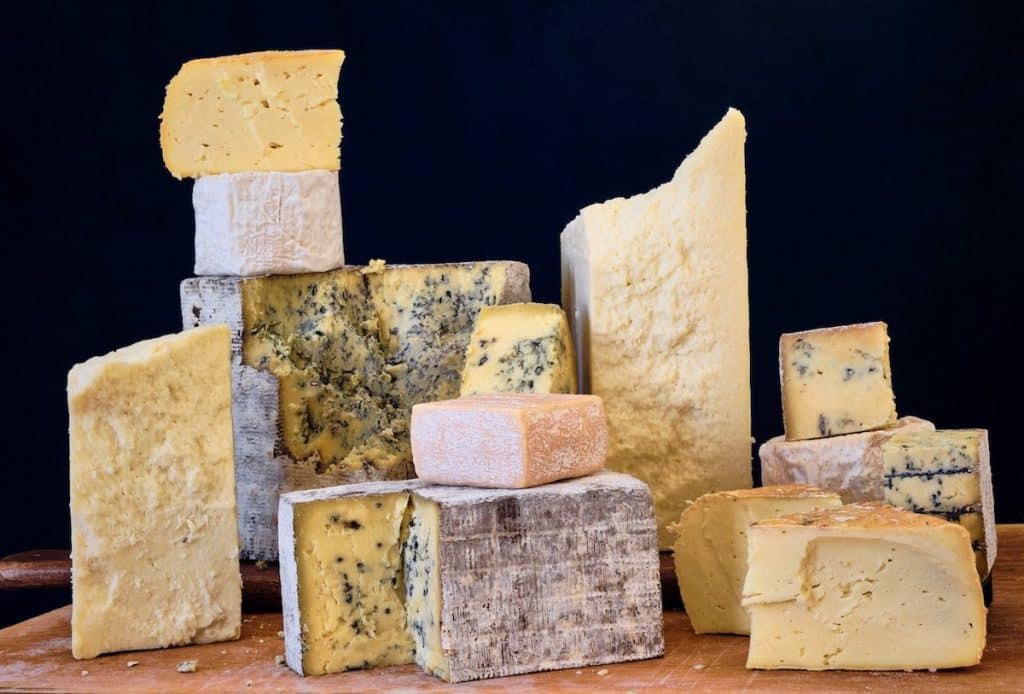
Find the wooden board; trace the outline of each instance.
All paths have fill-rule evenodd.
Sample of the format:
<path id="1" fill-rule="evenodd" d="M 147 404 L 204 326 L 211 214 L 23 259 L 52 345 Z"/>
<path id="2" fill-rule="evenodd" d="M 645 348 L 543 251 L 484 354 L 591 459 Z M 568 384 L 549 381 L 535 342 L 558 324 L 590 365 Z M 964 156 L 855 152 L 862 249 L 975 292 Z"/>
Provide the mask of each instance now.
<path id="1" fill-rule="evenodd" d="M 989 612 L 987 649 L 980 667 L 933 673 L 750 671 L 744 668 L 747 638 L 734 636 L 696 636 L 682 611 L 665 612 L 666 656 L 656 660 L 512 677 L 453 686 L 430 677 L 413 665 L 303 679 L 273 660 L 283 652 L 283 642 L 277 635 L 282 623 L 279 613 L 247 614 L 240 642 L 110 655 L 87 661 L 75 661 L 70 654 L 70 607 L 62 608 L 0 631 L 0 687 L 55 691 L 158 692 L 192 690 L 219 691 L 257 691 L 358 692 L 404 690 L 448 691 L 584 692 L 685 689 L 713 690 L 766 689 L 780 691 L 812 691 L 835 690 L 959 692 L 1024 691 L 1024 525 L 999 526 L 1000 553 L 995 574 L 995 600 Z M 199 671 L 187 675 L 175 671 L 177 663 L 196 659 Z M 127 661 L 139 661 L 129 669 Z"/>

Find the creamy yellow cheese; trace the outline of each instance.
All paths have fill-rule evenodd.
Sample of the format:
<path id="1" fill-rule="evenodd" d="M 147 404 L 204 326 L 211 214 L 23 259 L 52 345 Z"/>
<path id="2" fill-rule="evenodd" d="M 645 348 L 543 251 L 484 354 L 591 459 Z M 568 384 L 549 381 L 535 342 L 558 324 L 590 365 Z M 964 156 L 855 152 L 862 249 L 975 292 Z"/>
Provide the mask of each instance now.
<path id="1" fill-rule="evenodd" d="M 273 51 L 188 61 L 168 84 L 161 120 L 161 146 L 166 167 L 177 178 L 250 171 L 273 171 L 338 170 L 340 166 L 341 114 L 337 99 L 337 85 L 344 54 L 341 50 L 314 50 L 306 51 Z"/>
<path id="2" fill-rule="evenodd" d="M 671 529 L 678 536 L 673 548 L 675 567 L 685 609 L 695 633 L 725 633 L 748 634 L 750 630 L 749 616 L 741 605 L 743 583 L 747 569 L 747 534 L 749 526 L 756 521 L 786 514 L 841 506 L 839 494 L 804 485 L 783 485 L 705 494 L 683 512 L 679 521 Z"/>
<path id="3" fill-rule="evenodd" d="M 882 321 L 862 324 L 784 334 L 780 338 L 780 372 L 786 440 L 809 439 L 871 430 L 893 425 L 897 418 L 891 379 L 887 327 Z"/>

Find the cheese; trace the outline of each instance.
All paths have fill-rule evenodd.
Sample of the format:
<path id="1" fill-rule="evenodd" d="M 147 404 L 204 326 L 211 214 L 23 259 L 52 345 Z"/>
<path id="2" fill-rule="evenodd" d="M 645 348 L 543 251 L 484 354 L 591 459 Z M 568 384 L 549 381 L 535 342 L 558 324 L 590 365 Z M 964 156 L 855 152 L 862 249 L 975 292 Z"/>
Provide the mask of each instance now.
<path id="1" fill-rule="evenodd" d="M 723 633 L 746 634 L 750 632 L 749 616 L 741 605 L 743 583 L 747 570 L 747 535 L 750 525 L 757 521 L 786 514 L 837 507 L 842 504 L 838 494 L 803 485 L 786 485 L 704 494 L 683 512 L 679 521 L 670 529 L 678 535 L 673 549 L 676 574 L 686 612 L 696 633 Z"/>
<path id="2" fill-rule="evenodd" d="M 323 271 L 338 268 L 344 264 L 340 199 L 337 172 L 320 170 L 290 173 L 274 172 L 251 172 L 205 176 L 195 182 L 193 192 L 196 225 L 195 246 L 195 274 L 200 275 L 235 275 L 288 274 Z"/>
<path id="3" fill-rule="evenodd" d="M 904 670 L 949 668 L 975 665 L 981 660 L 986 634 L 986 614 L 968 532 L 960 526 L 932 517 L 915 514 L 874 501 L 828 510 L 759 521 L 749 530 L 749 569 L 743 588 L 743 604 L 751 614 L 751 634 L 747 668 L 797 669 Z"/>
<path id="4" fill-rule="evenodd" d="M 981 429 L 902 432 L 883 444 L 884 499 L 889 503 L 916 512 L 933 514 L 962 525 L 969 531 L 976 554 L 979 573 L 983 579 L 991 571 L 997 552 L 992 484 L 987 430 Z"/>
<path id="5" fill-rule="evenodd" d="M 895 423 L 897 418 L 890 371 L 887 327 L 885 323 L 876 322 L 786 334 L 780 338 L 780 366 L 785 434 L 787 440 L 809 439 L 864 431 L 886 427 Z"/>
<path id="6" fill-rule="evenodd" d="M 667 527 L 677 520 L 686 503 L 707 492 L 752 486 L 744 153 L 745 128 L 743 116 L 732 108 L 679 167 L 671 181 L 647 193 L 585 207 L 561 235 L 563 305 L 569 317 L 577 355 L 580 392 L 597 394 L 604 399 L 610 430 L 609 468 L 635 475 L 648 483 L 654 496 L 661 548 L 673 542 Z"/>
<path id="7" fill-rule="evenodd" d="M 139 343 L 72 367 L 68 377 L 68 404 L 70 416 L 70 487 L 73 571 L 72 656 L 90 659 L 103 653 L 238 639 L 241 625 L 241 598 L 233 469 L 228 330 L 223 326 L 211 326 Z"/>
<path id="8" fill-rule="evenodd" d="M 273 171 L 338 170 L 341 133 L 341 114 L 337 99 L 337 85 L 344 54 L 341 50 L 314 50 L 306 51 L 273 51 L 188 61 L 168 83 L 159 130 L 165 166 L 177 178 L 252 171 Z"/>
<path id="9" fill-rule="evenodd" d="M 524 303 L 483 308 L 479 314 L 468 346 L 462 378 L 461 395 L 501 392 L 536 393 L 576 393 L 577 388 L 573 345 L 566 316 L 560 306 L 546 304 Z"/>
<path id="10" fill-rule="evenodd" d="M 903 417 L 888 428 L 824 438 L 788 441 L 782 435 L 771 439 L 759 447 L 762 480 L 764 485 L 795 484 L 807 484 L 838 492 L 844 503 L 884 500 L 884 481 L 882 459 L 882 445 L 896 434 L 914 431 L 934 431 L 934 424 L 915 417 Z"/>
<path id="11" fill-rule="evenodd" d="M 529 300 L 529 269 L 521 263 L 494 262 L 408 266 L 389 265 L 369 273 L 352 266 L 324 273 L 254 278 L 207 277 L 184 280 L 181 289 L 183 325 L 226 323 L 232 328 L 233 346 L 235 439 L 242 556 L 252 559 L 276 559 L 276 504 L 280 492 L 367 481 L 410 478 L 414 473 L 409 438 L 409 421 L 413 404 L 458 396 L 465 351 L 477 313 L 484 306 Z"/>
<path id="12" fill-rule="evenodd" d="M 429 486 L 419 482 L 371 483 L 289 493 L 281 496 L 279 530 L 287 663 L 302 675 L 411 661 L 444 680 L 456 682 L 662 656 L 664 647 L 656 536 L 651 497 L 645 485 L 625 475 L 603 472 L 583 478 L 524 490 L 494 490 Z M 352 591 L 358 611 L 346 602 L 346 591 L 326 591 L 305 582 L 303 565 L 337 585 L 336 572 L 306 558 L 301 547 L 323 546 L 322 559 L 346 565 L 354 558 L 364 563 L 371 592 Z M 312 623 L 323 615 L 338 614 L 337 625 L 354 615 L 365 625 L 358 641 L 351 638 L 351 629 L 340 625 L 327 648 L 314 647 Z M 380 615 L 400 603 L 404 605 L 403 629 Z M 358 520 L 360 528 L 333 532 L 332 513 L 344 523 Z M 401 576 L 395 576 L 394 552 L 396 538 L 402 542 Z M 334 538 L 364 536 L 335 552 Z M 402 491 L 408 496 L 402 523 L 398 523 Z M 308 505 L 320 522 L 302 523 Z M 321 669 L 325 654 L 335 658 L 330 669 Z"/>
<path id="13" fill-rule="evenodd" d="M 608 434 L 601 398 L 590 395 L 498 393 L 415 405 L 412 412 L 411 443 L 417 477 L 431 483 L 496 488 L 524 488 L 594 473 L 602 468 L 607 454 Z"/>

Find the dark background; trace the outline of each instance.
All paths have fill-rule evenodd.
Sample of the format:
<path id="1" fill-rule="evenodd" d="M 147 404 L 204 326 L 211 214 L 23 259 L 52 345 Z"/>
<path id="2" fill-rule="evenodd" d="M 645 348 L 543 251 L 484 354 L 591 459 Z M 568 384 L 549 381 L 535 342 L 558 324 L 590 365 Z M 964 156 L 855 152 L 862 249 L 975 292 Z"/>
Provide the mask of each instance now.
<path id="1" fill-rule="evenodd" d="M 731 104 L 746 114 L 754 436 L 759 443 L 781 431 L 776 340 L 785 331 L 879 319 L 889 322 L 897 408 L 945 426 L 990 428 L 999 521 L 1024 522 L 1024 469 L 1019 450 L 1023 358 L 1019 331 L 1021 136 L 1024 11 L 1018 3 L 862 2 L 704 2 L 336 3 L 139 3 L 119 8 L 59 3 L 21 3 L 3 19 L 3 232 L 4 496 L 0 508 L 0 555 L 32 548 L 69 546 L 65 375 L 72 364 L 129 343 L 179 330 L 178 283 L 193 270 L 191 184 L 173 179 L 162 166 L 157 131 L 165 84 L 185 59 L 260 50 L 341 47 L 347 55 L 339 85 L 344 124 L 341 178 L 347 259 L 352 263 L 517 259 L 531 265 L 535 300 L 559 301 L 559 232 L 583 205 L 648 189 L 664 181 Z M 70 601 L 69 591 L 0 594 L 0 624 Z"/>

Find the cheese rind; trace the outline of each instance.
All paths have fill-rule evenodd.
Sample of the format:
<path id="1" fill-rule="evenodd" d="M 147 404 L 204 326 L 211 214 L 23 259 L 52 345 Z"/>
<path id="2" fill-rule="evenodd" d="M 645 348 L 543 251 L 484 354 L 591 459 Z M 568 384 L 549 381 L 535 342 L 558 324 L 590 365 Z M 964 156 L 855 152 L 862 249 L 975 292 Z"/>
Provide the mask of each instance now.
<path id="1" fill-rule="evenodd" d="M 986 635 L 986 613 L 968 532 L 960 526 L 934 517 L 911 513 L 879 502 L 866 502 L 823 511 L 790 515 L 756 522 L 749 530 L 748 571 L 743 588 L 743 604 L 751 613 L 751 632 L 747 668 L 824 670 L 829 669 L 874 670 L 933 669 L 972 666 L 981 661 Z"/>
<path id="2" fill-rule="evenodd" d="M 417 477 L 430 483 L 495 488 L 524 488 L 594 473 L 602 468 L 607 454 L 608 434 L 602 401 L 598 396 L 587 395 L 498 393 L 500 394 L 467 396 L 452 400 L 418 404 L 413 407 L 411 433 L 412 451 Z"/>
<path id="3" fill-rule="evenodd" d="M 165 165 L 176 178 L 254 171 L 299 171 L 320 169 L 337 171 L 340 167 L 341 114 L 337 99 L 337 85 L 344 54 L 341 50 L 312 50 L 304 51 L 272 51 L 187 61 L 168 84 L 161 117 L 160 137 Z"/>
<path id="4" fill-rule="evenodd" d="M 839 494 L 804 485 L 783 485 L 704 494 L 683 512 L 679 521 L 670 529 L 678 535 L 674 548 L 674 563 L 684 606 L 695 633 L 723 633 L 748 634 L 750 630 L 749 616 L 741 605 L 743 583 L 747 569 L 747 532 L 751 524 L 762 519 L 793 513 L 837 507 L 842 504 Z"/>
<path id="5" fill-rule="evenodd" d="M 290 274 L 325 271 L 344 266 L 341 210 L 337 172 L 320 170 L 296 172 L 250 172 L 204 176 L 194 183 L 193 194 L 196 224 L 195 247 L 195 275 L 247 275 Z"/>
<path id="6" fill-rule="evenodd" d="M 744 153 L 745 123 L 740 112 L 731 108 L 679 167 L 671 181 L 647 193 L 585 207 L 561 234 L 562 270 L 562 304 L 568 314 L 577 355 L 579 391 L 604 398 L 610 431 L 609 468 L 632 474 L 648 482 L 654 496 L 661 548 L 672 546 L 668 526 L 677 520 L 686 503 L 707 492 L 751 486 L 750 396 Z"/>
<path id="7" fill-rule="evenodd" d="M 460 395 L 469 395 L 500 392 L 537 393 L 576 393 L 577 389 L 573 344 L 566 315 L 560 306 L 547 304 L 522 303 L 482 308 L 478 316 L 467 350 Z"/>
<path id="8" fill-rule="evenodd" d="M 212 326 L 142 342 L 74 366 L 67 377 L 70 421 L 70 483 L 73 571 L 72 655 L 89 659 L 103 653 L 237 639 L 241 629 L 241 582 L 239 573 L 233 463 L 228 329 L 223 326 Z"/>
<path id="9" fill-rule="evenodd" d="M 801 440 L 866 431 L 892 425 L 897 419 L 889 362 L 889 339 L 885 322 L 876 322 L 784 334 L 780 337 L 780 369 L 785 435 L 787 440 Z"/>
<path id="10" fill-rule="evenodd" d="M 890 427 L 871 431 L 824 438 L 793 441 L 787 441 L 784 436 L 774 437 L 759 447 L 762 480 L 764 485 L 807 484 L 838 492 L 844 503 L 884 500 L 884 479 L 882 459 L 882 445 L 898 433 L 913 431 L 934 431 L 934 424 L 915 417 L 903 417 Z"/>

